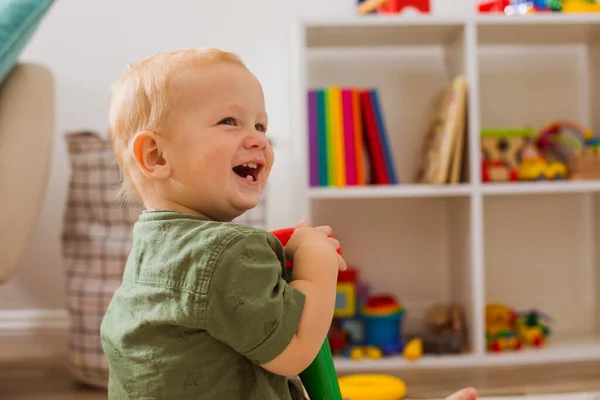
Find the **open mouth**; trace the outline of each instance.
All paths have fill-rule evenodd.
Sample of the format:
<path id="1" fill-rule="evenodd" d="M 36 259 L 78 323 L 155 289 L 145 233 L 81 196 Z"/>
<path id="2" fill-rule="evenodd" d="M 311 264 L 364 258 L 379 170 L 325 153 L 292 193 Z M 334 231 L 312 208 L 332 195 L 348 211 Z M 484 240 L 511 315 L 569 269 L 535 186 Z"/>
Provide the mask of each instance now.
<path id="1" fill-rule="evenodd" d="M 259 173 L 262 167 L 262 165 L 255 162 L 251 162 L 249 163 L 245 163 L 237 166 L 232 169 L 237 175 L 246 180 L 250 182 L 254 182 L 258 181 Z"/>

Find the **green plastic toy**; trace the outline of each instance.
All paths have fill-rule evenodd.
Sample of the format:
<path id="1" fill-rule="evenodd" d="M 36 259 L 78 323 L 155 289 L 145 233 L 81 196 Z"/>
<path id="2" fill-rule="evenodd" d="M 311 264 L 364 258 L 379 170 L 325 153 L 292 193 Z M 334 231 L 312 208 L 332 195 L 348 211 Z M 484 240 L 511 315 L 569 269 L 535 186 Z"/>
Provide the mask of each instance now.
<path id="1" fill-rule="evenodd" d="M 328 339 L 326 337 L 323 345 L 312 363 L 300 374 L 300 378 L 311 400 L 342 400 L 342 397 L 335 369 Z M 295 228 L 287 228 L 271 232 L 285 247 Z M 292 264 L 288 262 L 288 281 L 291 277 Z"/>

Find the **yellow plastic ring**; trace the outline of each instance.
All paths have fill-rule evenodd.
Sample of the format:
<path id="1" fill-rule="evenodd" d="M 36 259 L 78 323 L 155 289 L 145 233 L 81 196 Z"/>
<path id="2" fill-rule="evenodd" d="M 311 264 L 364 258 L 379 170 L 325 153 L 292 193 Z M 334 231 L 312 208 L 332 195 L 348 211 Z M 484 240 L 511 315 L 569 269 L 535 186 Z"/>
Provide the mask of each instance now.
<path id="1" fill-rule="evenodd" d="M 402 380 L 390 376 L 374 374 L 361 374 L 359 375 L 352 375 L 339 378 L 338 380 L 342 396 L 342 398 L 352 400 L 402 400 L 406 395 L 406 385 Z"/>

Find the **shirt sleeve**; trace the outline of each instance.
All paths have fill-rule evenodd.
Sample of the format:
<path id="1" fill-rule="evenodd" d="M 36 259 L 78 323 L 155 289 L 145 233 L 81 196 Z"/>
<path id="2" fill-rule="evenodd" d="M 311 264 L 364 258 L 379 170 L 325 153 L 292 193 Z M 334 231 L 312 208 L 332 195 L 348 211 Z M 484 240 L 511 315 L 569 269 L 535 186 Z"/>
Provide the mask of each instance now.
<path id="1" fill-rule="evenodd" d="M 305 294 L 287 284 L 282 275 L 282 262 L 266 235 L 251 233 L 238 236 L 227 245 L 216 262 L 208 293 L 208 301 L 206 315 L 206 330 L 215 338 L 228 345 L 257 364 L 267 363 L 281 354 L 291 341 L 298 328 L 305 301 Z"/>

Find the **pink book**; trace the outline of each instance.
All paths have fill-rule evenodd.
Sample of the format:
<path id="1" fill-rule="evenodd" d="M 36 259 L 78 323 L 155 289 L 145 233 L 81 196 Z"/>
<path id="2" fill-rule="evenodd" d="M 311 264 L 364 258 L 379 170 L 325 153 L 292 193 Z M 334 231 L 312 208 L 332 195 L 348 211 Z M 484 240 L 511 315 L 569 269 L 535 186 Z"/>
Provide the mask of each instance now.
<path id="1" fill-rule="evenodd" d="M 353 97 L 353 93 L 351 89 L 342 89 L 342 102 L 343 124 L 343 131 L 345 148 L 346 180 L 346 184 L 349 186 L 353 186 L 357 185 L 357 165 L 355 143 Z"/>

